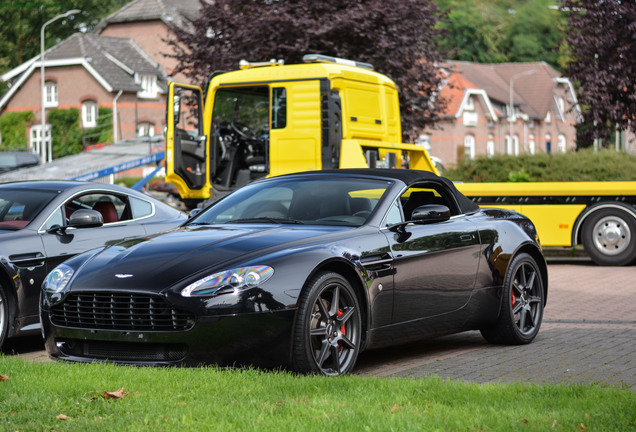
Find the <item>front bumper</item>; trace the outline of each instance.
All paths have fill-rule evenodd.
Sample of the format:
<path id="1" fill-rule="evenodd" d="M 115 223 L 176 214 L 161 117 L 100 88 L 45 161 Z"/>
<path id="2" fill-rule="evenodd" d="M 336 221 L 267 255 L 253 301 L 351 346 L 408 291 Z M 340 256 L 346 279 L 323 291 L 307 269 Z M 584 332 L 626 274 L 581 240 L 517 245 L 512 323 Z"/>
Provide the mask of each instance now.
<path id="1" fill-rule="evenodd" d="M 262 367 L 288 366 L 290 361 L 293 322 L 296 309 L 213 316 L 208 315 L 197 318 L 193 327 L 184 331 L 132 331 L 85 329 L 59 326 L 52 323 L 49 311 L 43 308 L 41 314 L 46 349 L 49 356 L 54 359 L 82 362 L 105 361 L 123 364 L 158 366 L 197 366 L 205 364 L 216 364 L 221 366 L 250 365 Z"/>

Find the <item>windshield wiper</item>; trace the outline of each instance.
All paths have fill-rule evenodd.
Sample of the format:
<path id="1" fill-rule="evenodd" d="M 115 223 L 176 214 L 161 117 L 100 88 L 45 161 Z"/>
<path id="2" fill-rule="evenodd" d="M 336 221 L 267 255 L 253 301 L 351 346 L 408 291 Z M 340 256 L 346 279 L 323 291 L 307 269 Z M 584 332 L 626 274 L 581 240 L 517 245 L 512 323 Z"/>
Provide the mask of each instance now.
<path id="1" fill-rule="evenodd" d="M 302 222 L 297 220 L 284 218 L 259 217 L 258 217 L 253 218 L 246 218 L 231 220 L 225 223 L 254 223 L 263 222 L 279 224 L 305 224 Z"/>

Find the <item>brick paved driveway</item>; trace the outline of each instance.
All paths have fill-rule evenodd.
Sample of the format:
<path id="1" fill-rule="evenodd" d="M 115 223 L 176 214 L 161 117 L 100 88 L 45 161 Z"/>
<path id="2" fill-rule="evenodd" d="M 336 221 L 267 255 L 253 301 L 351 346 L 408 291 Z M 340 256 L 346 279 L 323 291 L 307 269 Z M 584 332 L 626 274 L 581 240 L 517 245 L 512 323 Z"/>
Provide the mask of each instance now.
<path id="1" fill-rule="evenodd" d="M 636 267 L 598 267 L 587 260 L 558 262 L 552 259 L 549 263 L 549 294 L 542 327 L 534 343 L 522 346 L 497 346 L 486 343 L 478 332 L 469 332 L 396 348 L 390 348 L 362 353 L 355 372 L 361 375 L 388 376 L 424 376 L 430 374 L 473 382 L 519 382 L 558 383 L 591 382 L 625 387 L 636 390 Z"/>

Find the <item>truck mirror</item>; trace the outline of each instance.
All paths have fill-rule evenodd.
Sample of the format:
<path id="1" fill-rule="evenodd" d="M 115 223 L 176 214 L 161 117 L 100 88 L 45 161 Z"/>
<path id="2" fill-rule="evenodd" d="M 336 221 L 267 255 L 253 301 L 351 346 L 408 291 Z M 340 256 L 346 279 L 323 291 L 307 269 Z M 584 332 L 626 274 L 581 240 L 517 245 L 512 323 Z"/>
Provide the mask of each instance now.
<path id="1" fill-rule="evenodd" d="M 181 92 L 177 93 L 175 93 L 173 100 L 173 110 L 174 124 L 178 124 L 180 119 L 180 114 L 181 96 Z"/>

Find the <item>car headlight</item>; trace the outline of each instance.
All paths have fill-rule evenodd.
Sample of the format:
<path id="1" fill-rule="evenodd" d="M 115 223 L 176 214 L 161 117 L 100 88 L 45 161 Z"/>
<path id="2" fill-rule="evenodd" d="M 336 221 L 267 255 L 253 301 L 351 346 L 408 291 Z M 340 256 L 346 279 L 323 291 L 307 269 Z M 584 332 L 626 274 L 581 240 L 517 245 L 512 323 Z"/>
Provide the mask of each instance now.
<path id="1" fill-rule="evenodd" d="M 45 279 L 43 285 L 43 289 L 49 293 L 58 293 L 62 292 L 68 283 L 74 273 L 74 269 L 69 266 L 65 264 L 61 264 L 49 273 Z"/>
<path id="2" fill-rule="evenodd" d="M 232 289 L 236 292 L 242 290 L 254 287 L 270 279 L 274 273 L 274 269 L 268 266 L 248 266 L 220 272 L 207 276 L 189 285 L 180 292 L 183 297 L 192 297 L 209 296 L 214 294 L 219 290 L 227 288 Z"/>

